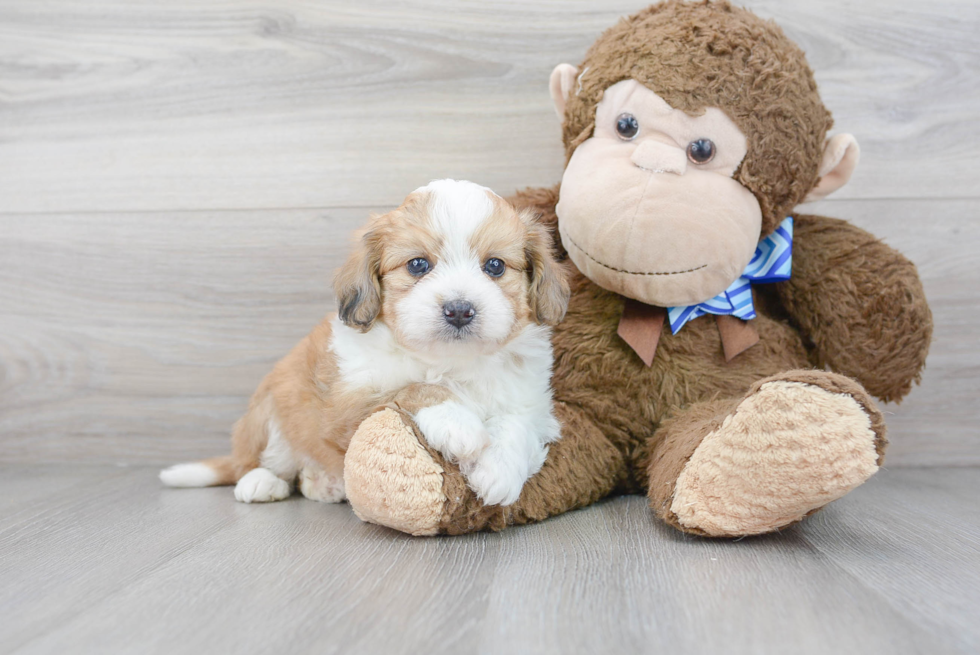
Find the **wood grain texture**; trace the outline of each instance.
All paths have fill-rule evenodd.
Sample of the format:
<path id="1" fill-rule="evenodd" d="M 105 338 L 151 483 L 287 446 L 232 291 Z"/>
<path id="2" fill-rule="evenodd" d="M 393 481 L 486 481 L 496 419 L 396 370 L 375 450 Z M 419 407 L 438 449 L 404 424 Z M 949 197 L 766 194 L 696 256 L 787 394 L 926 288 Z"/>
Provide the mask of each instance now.
<path id="1" fill-rule="evenodd" d="M 347 505 L 322 505 L 294 497 L 285 503 L 250 506 L 234 503 L 230 489 L 176 490 L 159 488 L 153 470 L 83 467 L 67 474 L 84 478 L 70 492 L 24 501 L 33 518 L 13 522 L 0 517 L 0 652 L 199 653 L 503 653 L 801 653 L 928 654 L 973 653 L 980 647 L 980 633 L 973 616 L 980 603 L 980 521 L 974 500 L 980 491 L 980 475 L 973 469 L 889 470 L 803 524 L 776 535 L 737 541 L 708 540 L 682 535 L 655 521 L 642 498 L 621 498 L 520 529 L 450 538 L 413 538 L 357 521 Z M 0 468 L 0 498 L 16 494 L 22 483 L 18 469 Z M 65 468 L 31 467 L 41 478 L 66 476 Z"/>
<path id="2" fill-rule="evenodd" d="M 346 251 L 350 230 L 365 219 L 366 211 L 358 209 L 323 213 L 302 211 L 190 214 L 0 217 L 0 361 L 0 436 L 11 455 L 72 462 L 101 454 L 102 462 L 171 459 L 188 450 L 224 451 L 229 427 L 244 407 L 243 403 L 270 367 L 333 307 L 330 278 Z"/>
<path id="3" fill-rule="evenodd" d="M 41 499 L 24 498 L 15 514 L 4 514 L 0 520 L 0 577 L 5 581 L 0 587 L 0 648 L 6 653 L 85 611 L 93 601 L 110 596 L 226 524 L 238 509 L 232 504 L 202 505 L 188 497 L 160 496 L 150 472 L 105 467 L 89 470 L 83 481 Z M 46 477 L 61 481 L 79 474 L 61 469 L 48 469 Z M 2 478 L 8 495 L 18 495 L 20 483 Z"/>
<path id="4" fill-rule="evenodd" d="M 501 189 L 552 183 L 563 166 L 559 132 L 547 92 L 549 70 L 562 61 L 577 63 L 596 36 L 622 16 L 644 6 L 636 0 L 557 0 L 484 2 L 348 0 L 262 2 L 250 0 L 97 1 L 21 0 L 0 4 L 0 212 L 133 211 L 359 206 L 395 203 L 410 190 L 436 177 L 468 178 Z M 980 7 L 974 0 L 827 2 L 750 0 L 746 4 L 763 16 L 775 18 L 807 52 L 839 131 L 852 131 L 863 145 L 863 165 L 841 198 L 980 197 L 980 153 L 975 146 L 980 120 Z"/>
<path id="5" fill-rule="evenodd" d="M 862 492 L 861 502 L 832 506 L 801 526 L 803 537 L 822 554 L 877 593 L 899 612 L 926 629 L 938 629 L 954 637 L 962 645 L 980 652 L 980 635 L 974 617 L 980 606 L 980 571 L 976 568 L 980 551 L 980 506 L 976 503 L 975 486 L 980 483 L 980 471 L 969 469 L 952 472 L 939 469 L 911 469 L 900 472 L 900 490 L 887 475 L 873 478 Z M 863 546 L 877 541 L 886 531 L 892 537 L 877 550 L 873 558 L 862 555 Z M 943 577 L 953 570 L 961 582 L 954 585 L 939 585 L 937 575 Z M 942 590 L 936 598 L 929 596 L 929 589 Z M 896 502 L 897 497 L 910 498 L 912 502 Z M 941 481 L 937 478 L 946 475 L 950 478 Z M 961 613 L 961 608 L 968 608 L 968 614 Z M 841 521 L 843 511 L 849 519 Z"/>
<path id="6" fill-rule="evenodd" d="M 0 216 L 0 389 L 0 461 L 170 462 L 225 453 L 230 428 L 265 373 L 334 306 L 329 277 L 348 251 L 348 234 L 365 219 L 368 209 L 136 214 L 92 214 Z M 923 382 L 902 405 L 886 405 L 892 443 L 888 465 L 980 465 L 980 335 L 980 297 L 975 286 L 980 277 L 980 200 L 902 201 L 827 201 L 806 209 L 852 220 L 904 252 L 918 264 L 936 320 L 936 334 Z"/>

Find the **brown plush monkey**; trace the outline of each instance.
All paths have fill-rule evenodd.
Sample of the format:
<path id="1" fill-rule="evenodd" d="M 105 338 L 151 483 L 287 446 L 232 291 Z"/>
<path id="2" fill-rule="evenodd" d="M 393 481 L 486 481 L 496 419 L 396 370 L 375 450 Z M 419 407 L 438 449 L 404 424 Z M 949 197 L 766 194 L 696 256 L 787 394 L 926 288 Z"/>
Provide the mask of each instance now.
<path id="1" fill-rule="evenodd" d="M 778 530 L 797 521 L 866 481 L 880 466 L 886 442 L 883 418 L 871 397 L 899 401 L 920 377 L 931 337 L 931 315 L 914 265 L 871 235 L 840 220 L 794 213 L 797 204 L 825 196 L 846 183 L 858 160 L 857 144 L 849 134 L 826 139 L 831 123 L 802 52 L 776 26 L 726 2 L 669 2 L 651 6 L 601 35 L 579 68 L 564 64 L 555 69 L 550 83 L 569 160 L 560 187 L 518 193 L 515 203 L 535 208 L 551 221 L 572 279 L 573 294 L 566 320 L 556 329 L 554 386 L 562 437 L 514 506 L 485 508 L 467 487 L 458 470 L 427 445 L 400 407 L 386 408 L 363 423 L 346 454 L 348 499 L 361 518 L 415 534 L 460 533 L 540 520 L 615 493 L 646 493 L 656 514 L 678 529 L 702 535 L 734 537 Z"/>

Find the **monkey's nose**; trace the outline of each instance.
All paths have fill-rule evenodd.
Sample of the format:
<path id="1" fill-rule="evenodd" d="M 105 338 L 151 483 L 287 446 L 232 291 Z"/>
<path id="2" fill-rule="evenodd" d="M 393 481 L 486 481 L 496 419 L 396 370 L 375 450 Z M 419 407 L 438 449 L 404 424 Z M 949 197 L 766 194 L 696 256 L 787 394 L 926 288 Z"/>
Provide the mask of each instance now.
<path id="1" fill-rule="evenodd" d="M 631 161 L 637 166 L 645 170 L 657 173 L 674 173 L 682 176 L 686 171 L 687 158 L 685 152 L 680 148 L 655 140 L 645 140 L 638 145 L 631 155 Z"/>
<path id="2" fill-rule="evenodd" d="M 446 321 L 457 328 L 461 328 L 471 322 L 476 314 L 476 312 L 471 303 L 461 300 L 454 300 L 443 305 L 443 313 Z"/>

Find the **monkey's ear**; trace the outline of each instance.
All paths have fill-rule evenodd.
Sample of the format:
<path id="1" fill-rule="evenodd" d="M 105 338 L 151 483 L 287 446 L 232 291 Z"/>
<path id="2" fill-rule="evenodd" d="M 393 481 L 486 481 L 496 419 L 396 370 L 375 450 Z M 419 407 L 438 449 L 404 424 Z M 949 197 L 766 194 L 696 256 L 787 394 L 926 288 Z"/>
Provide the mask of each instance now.
<path id="1" fill-rule="evenodd" d="M 354 250 L 336 276 L 334 285 L 339 317 L 344 324 L 363 332 L 370 329 L 381 310 L 380 250 L 380 240 L 376 231 L 366 230 L 355 243 Z"/>
<path id="2" fill-rule="evenodd" d="M 565 108 L 568 98 L 573 91 L 579 72 L 578 68 L 570 64 L 565 63 L 557 65 L 551 74 L 549 88 L 554 107 L 560 121 L 564 121 Z"/>
<path id="3" fill-rule="evenodd" d="M 804 203 L 822 199 L 844 186 L 849 180 L 859 162 L 860 150 L 855 137 L 849 134 L 839 134 L 828 140 L 819 169 L 819 181 L 803 200 Z"/>
<path id="4" fill-rule="evenodd" d="M 536 322 L 540 324 L 554 325 L 560 322 L 565 315 L 570 295 L 569 285 L 563 270 L 554 257 L 552 246 L 553 238 L 547 226 L 541 223 L 536 215 L 529 211 L 523 211 L 519 214 L 528 227 L 528 239 L 525 248 L 525 254 L 529 271 L 529 303 Z"/>

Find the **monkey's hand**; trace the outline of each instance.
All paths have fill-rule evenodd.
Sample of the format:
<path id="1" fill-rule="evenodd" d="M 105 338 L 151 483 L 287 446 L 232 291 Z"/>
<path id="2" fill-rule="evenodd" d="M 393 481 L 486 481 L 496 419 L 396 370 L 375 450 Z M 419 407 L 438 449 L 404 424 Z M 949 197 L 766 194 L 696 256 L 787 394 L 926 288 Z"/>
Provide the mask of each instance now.
<path id="1" fill-rule="evenodd" d="M 776 285 L 776 292 L 794 322 L 811 344 L 817 365 L 857 379 L 872 394 L 885 401 L 900 401 L 909 391 L 913 382 L 919 382 L 932 335 L 932 316 L 914 264 L 872 235 L 842 220 L 817 216 L 794 215 L 793 266 L 791 279 Z"/>

